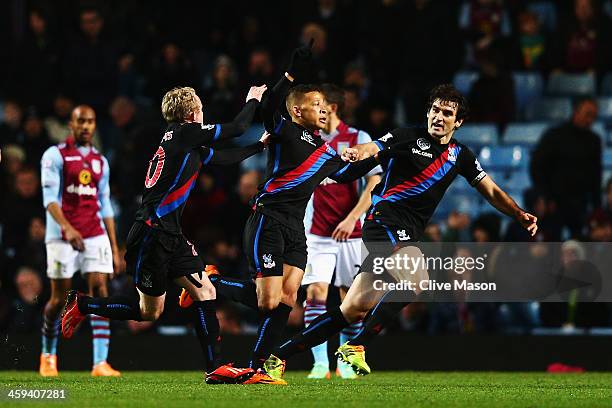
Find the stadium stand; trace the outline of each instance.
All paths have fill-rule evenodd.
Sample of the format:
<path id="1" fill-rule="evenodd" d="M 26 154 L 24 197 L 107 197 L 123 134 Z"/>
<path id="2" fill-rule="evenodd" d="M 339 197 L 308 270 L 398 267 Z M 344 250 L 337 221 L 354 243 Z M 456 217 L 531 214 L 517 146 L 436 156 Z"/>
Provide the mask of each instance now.
<path id="1" fill-rule="evenodd" d="M 514 82 L 515 98 L 517 111 L 522 114 L 529 103 L 540 98 L 542 96 L 544 88 L 544 81 L 542 75 L 538 72 L 521 72 L 517 71 L 512 74 Z"/>
<path id="2" fill-rule="evenodd" d="M 533 101 L 527 104 L 525 112 L 525 119 L 529 121 L 547 120 L 550 121 L 564 121 L 570 119 L 572 112 L 572 103 L 570 98 L 566 97 L 544 97 L 542 98 L 533 100 Z"/>
<path id="3" fill-rule="evenodd" d="M 491 123 L 479 123 L 475 124 L 467 123 L 460 127 L 456 133 L 457 139 L 471 148 L 477 153 L 483 146 L 489 146 L 498 144 L 499 136 L 497 126 Z"/>
<path id="4" fill-rule="evenodd" d="M 454 75 L 453 80 L 453 85 L 462 93 L 467 95 L 470 91 L 473 84 L 478 78 L 479 76 L 478 72 L 474 71 L 459 71 Z"/>
<path id="5" fill-rule="evenodd" d="M 511 145 L 534 146 L 538 141 L 543 133 L 550 127 L 550 123 L 545 122 L 529 123 L 516 122 L 514 123 L 510 123 L 505 129 L 502 140 L 504 145 Z"/>
<path id="6" fill-rule="evenodd" d="M 596 94 L 596 83 L 595 76 L 591 74 L 578 74 L 554 73 L 549 76 L 547 87 L 547 92 L 552 95 L 561 96 L 588 96 Z"/>

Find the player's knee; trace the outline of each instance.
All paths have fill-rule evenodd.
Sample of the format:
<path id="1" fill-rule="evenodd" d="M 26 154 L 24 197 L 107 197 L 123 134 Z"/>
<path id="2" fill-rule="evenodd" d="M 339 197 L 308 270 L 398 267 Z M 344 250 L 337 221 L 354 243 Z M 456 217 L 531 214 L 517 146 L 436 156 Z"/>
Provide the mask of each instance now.
<path id="1" fill-rule="evenodd" d="M 141 316 L 143 320 L 148 321 L 156 321 L 161 315 L 163 311 L 163 306 L 159 308 L 143 308 L 141 305 Z"/>
<path id="2" fill-rule="evenodd" d="M 327 300 L 328 290 L 328 284 L 324 283 L 313 283 L 308 286 L 307 291 L 307 300 L 312 301 L 324 302 Z"/>
<path id="3" fill-rule="evenodd" d="M 268 312 L 274 310 L 279 304 L 281 300 L 279 297 L 275 296 L 267 296 L 265 295 L 258 298 L 258 307 L 260 311 L 264 312 Z"/>
<path id="4" fill-rule="evenodd" d="M 281 302 L 285 304 L 293 307 L 296 303 L 297 299 L 297 292 L 284 292 L 281 297 Z"/>
<path id="5" fill-rule="evenodd" d="M 201 288 L 197 288 L 190 293 L 194 299 L 194 300 L 198 301 L 213 300 L 216 298 L 216 292 L 215 288 L 212 283 L 206 282 Z"/>
<path id="6" fill-rule="evenodd" d="M 346 307 L 346 305 L 341 305 L 340 308 L 342 313 L 344 317 L 349 323 L 353 323 L 364 319 L 368 311 L 361 308 L 355 307 Z"/>

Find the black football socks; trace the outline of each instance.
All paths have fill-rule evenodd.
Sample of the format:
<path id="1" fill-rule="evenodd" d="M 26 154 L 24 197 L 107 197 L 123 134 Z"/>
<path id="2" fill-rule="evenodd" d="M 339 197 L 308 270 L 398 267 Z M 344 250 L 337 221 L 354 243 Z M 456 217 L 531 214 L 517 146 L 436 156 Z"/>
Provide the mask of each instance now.
<path id="1" fill-rule="evenodd" d="M 220 342 L 219 325 L 216 313 L 216 300 L 206 300 L 204 301 L 194 301 L 192 306 L 193 314 L 193 322 L 195 330 L 203 352 L 206 370 L 209 374 L 219 366 Z"/>
<path id="2" fill-rule="evenodd" d="M 274 355 L 284 360 L 298 353 L 311 348 L 325 341 L 330 337 L 339 332 L 350 324 L 344 317 L 339 307 L 330 310 L 326 313 L 318 317 L 306 328 L 272 352 Z"/>
<path id="3" fill-rule="evenodd" d="M 283 331 L 286 326 L 292 307 L 280 302 L 274 310 L 260 313 L 260 324 L 256 343 L 252 353 L 252 358 L 249 364 L 250 367 L 256 369 L 262 367 L 264 362 L 270 355 L 277 346 Z"/>
<path id="4" fill-rule="evenodd" d="M 103 298 L 95 298 L 87 296 L 79 296 L 78 305 L 78 309 L 83 314 L 93 314 L 116 320 L 129 320 L 142 321 L 142 318 L 139 304 L 137 299 L 125 296 L 114 296 Z"/>
<path id="5" fill-rule="evenodd" d="M 258 307 L 256 289 L 256 284 L 251 280 L 241 280 L 217 275 L 213 275 L 208 277 L 215 287 L 217 292 L 218 296 L 239 303 L 243 304 L 257 311 Z"/>

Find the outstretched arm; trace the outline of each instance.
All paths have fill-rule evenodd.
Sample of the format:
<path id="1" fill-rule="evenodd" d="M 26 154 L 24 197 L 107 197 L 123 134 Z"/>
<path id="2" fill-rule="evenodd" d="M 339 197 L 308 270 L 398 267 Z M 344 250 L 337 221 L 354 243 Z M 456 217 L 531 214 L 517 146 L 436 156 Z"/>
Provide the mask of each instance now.
<path id="1" fill-rule="evenodd" d="M 484 196 L 491 205 L 501 212 L 515 219 L 530 232 L 531 236 L 535 235 L 538 229 L 537 222 L 537 217 L 521 209 L 513 199 L 506 193 L 488 176 L 486 176 L 477 184 L 476 188 L 480 194 Z"/>
<path id="2" fill-rule="evenodd" d="M 377 159 L 377 155 L 366 159 L 346 164 L 340 168 L 337 172 L 328 177 L 340 183 L 345 183 L 353 181 L 364 176 L 380 163 Z"/>
<path id="3" fill-rule="evenodd" d="M 266 131 L 259 141 L 253 144 L 244 147 L 218 150 L 215 150 L 211 148 L 204 148 L 209 151 L 205 154 L 205 158 L 203 162 L 204 165 L 228 165 L 240 162 L 254 155 L 263 151 L 267 145 L 269 136 L 269 135 Z"/>
<path id="4" fill-rule="evenodd" d="M 266 93 L 262 106 L 262 114 L 264 125 L 267 131 L 273 133 L 278 133 L 282 125 L 283 119 L 278 116 L 277 112 L 280 106 L 285 99 L 289 89 L 296 78 L 300 78 L 307 69 L 312 59 L 312 53 L 311 48 L 313 44 L 314 40 L 311 39 L 309 44 L 295 49 L 292 53 L 290 62 L 286 72 L 272 89 Z"/>

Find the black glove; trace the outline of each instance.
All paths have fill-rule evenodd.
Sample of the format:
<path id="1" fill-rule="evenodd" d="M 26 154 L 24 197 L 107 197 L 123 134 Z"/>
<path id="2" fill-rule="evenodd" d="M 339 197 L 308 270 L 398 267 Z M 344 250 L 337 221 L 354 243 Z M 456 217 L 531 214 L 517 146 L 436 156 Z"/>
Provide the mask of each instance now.
<path id="1" fill-rule="evenodd" d="M 289 65 L 287 71 L 291 76 L 295 78 L 299 78 L 307 74 L 309 68 L 312 60 L 312 51 L 311 49 L 315 39 L 311 39 L 308 45 L 306 45 L 296 48 L 292 53 Z"/>

